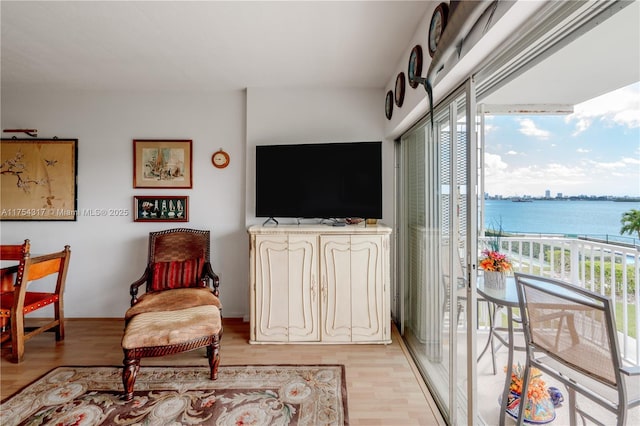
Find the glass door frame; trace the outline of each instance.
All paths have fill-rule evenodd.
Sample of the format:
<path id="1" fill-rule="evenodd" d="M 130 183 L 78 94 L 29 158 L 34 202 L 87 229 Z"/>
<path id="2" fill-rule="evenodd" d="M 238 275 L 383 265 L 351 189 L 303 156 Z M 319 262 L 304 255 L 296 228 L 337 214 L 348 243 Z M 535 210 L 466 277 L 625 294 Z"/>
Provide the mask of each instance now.
<path id="1" fill-rule="evenodd" d="M 452 346 L 449 355 L 448 390 L 448 400 L 443 402 L 441 395 L 434 391 L 434 387 L 423 368 L 416 362 L 420 371 L 444 417 L 451 424 L 459 424 L 461 412 L 469 425 L 476 424 L 478 419 L 476 378 L 477 304 L 476 288 L 478 219 L 478 176 L 479 170 L 477 110 L 474 77 L 469 77 L 466 81 L 435 106 L 432 113 L 436 116 L 448 115 L 450 129 L 457 129 L 459 112 L 466 117 L 465 122 L 466 142 L 464 182 L 457 182 L 456 169 L 456 160 L 455 143 L 451 143 L 450 152 L 453 163 L 449 176 L 452 184 L 450 190 L 452 199 L 458 194 L 458 185 L 465 185 L 464 199 L 460 201 L 466 204 L 467 212 L 464 233 L 466 250 L 463 268 L 465 272 L 466 292 L 465 320 L 466 334 L 466 375 L 459 375 L 459 367 L 464 367 L 457 364 L 457 339 L 451 339 Z M 397 202 L 396 215 L 398 220 L 396 224 L 397 238 L 397 266 L 396 270 L 399 307 L 397 318 L 400 332 L 404 337 L 405 309 L 404 297 L 406 290 L 407 276 L 405 265 L 407 259 L 405 247 L 408 240 L 404 223 L 406 218 L 405 203 Z M 396 190 L 399 195 L 397 201 L 400 201 L 405 179 L 404 172 L 406 166 L 400 139 L 396 143 Z M 408 134 L 421 127 L 425 127 L 428 135 L 426 143 L 438 143 L 434 138 L 435 133 L 428 121 L 432 117 L 428 115 L 404 134 Z M 454 285 L 449 285 L 449 318 L 456 318 L 457 296 Z M 458 398 L 460 376 L 466 381 L 466 403 Z M 450 220 L 448 232 L 452 235 L 459 235 L 457 221 Z M 456 246 L 449 244 L 449 256 L 458 255 Z M 458 206 L 457 201 L 449 206 L 450 211 Z M 453 267 L 449 266 L 450 272 L 453 273 Z M 458 111 L 464 105 L 464 110 Z M 463 102 L 459 102 L 462 96 Z"/>

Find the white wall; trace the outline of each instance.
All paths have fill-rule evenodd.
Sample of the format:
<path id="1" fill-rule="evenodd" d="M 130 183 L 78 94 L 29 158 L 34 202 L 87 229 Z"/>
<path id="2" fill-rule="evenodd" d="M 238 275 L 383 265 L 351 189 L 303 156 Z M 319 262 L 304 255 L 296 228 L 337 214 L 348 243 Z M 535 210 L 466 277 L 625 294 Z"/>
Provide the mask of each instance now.
<path id="1" fill-rule="evenodd" d="M 307 89 L 250 89 L 246 91 L 208 93 L 54 92 L 29 92 L 2 90 L 1 128 L 36 128 L 40 138 L 78 138 L 78 209 L 113 208 L 132 208 L 133 196 L 147 194 L 190 195 L 189 223 L 136 223 L 132 217 L 96 217 L 80 216 L 76 222 L 0 222 L 0 243 L 15 244 L 31 238 L 33 253 L 59 250 L 66 244 L 71 245 L 72 255 L 65 297 L 65 313 L 67 317 L 122 317 L 129 304 L 128 286 L 142 274 L 146 262 L 148 232 L 180 226 L 212 230 L 211 254 L 214 270 L 221 275 L 221 296 L 226 317 L 248 317 L 248 238 L 245 227 L 254 221 L 254 157 L 256 144 L 276 143 L 383 140 L 384 220 L 391 221 L 393 212 L 393 144 L 383 137 L 384 109 L 382 90 L 348 89 L 323 90 Z M 193 189 L 134 189 L 132 185 L 133 140 L 150 138 L 193 139 Z M 220 170 L 211 165 L 211 154 L 222 147 L 231 155 L 230 167 Z"/>
<path id="2" fill-rule="evenodd" d="M 393 142 L 384 138 L 384 105 L 379 102 L 383 90 L 373 89 L 291 89 L 285 91 L 281 89 L 247 89 L 247 120 L 246 183 L 247 225 L 262 223 L 265 218 L 255 218 L 255 145 L 333 142 L 383 141 L 383 222 L 393 221 Z"/>
<path id="3" fill-rule="evenodd" d="M 133 217 L 78 217 L 77 222 L 0 222 L 2 244 L 16 244 L 27 238 L 31 239 L 33 253 L 60 250 L 66 243 L 71 246 L 72 254 L 65 298 L 65 313 L 67 317 L 122 317 L 129 304 L 128 286 L 142 274 L 146 263 L 148 232 L 181 226 L 212 230 L 211 254 L 214 270 L 220 273 L 225 316 L 244 316 L 247 304 L 245 294 L 237 289 L 246 286 L 246 244 L 244 230 L 244 93 L 240 91 L 209 94 L 195 94 L 104 92 L 14 92 L 2 90 L 2 128 L 37 128 L 41 137 L 78 138 L 78 209 L 101 208 L 132 208 L 133 196 L 147 194 L 186 195 L 190 197 L 189 223 L 133 223 Z M 134 189 L 132 183 L 133 138 L 193 139 L 193 189 Z M 222 146 L 231 156 L 231 163 L 226 169 L 218 170 L 211 165 L 210 156 Z"/>

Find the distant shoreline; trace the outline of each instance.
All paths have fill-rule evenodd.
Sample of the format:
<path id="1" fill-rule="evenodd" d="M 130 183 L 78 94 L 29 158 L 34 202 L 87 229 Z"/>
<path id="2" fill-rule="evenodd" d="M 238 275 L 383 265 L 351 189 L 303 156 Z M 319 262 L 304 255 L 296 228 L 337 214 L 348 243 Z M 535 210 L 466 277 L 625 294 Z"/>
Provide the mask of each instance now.
<path id="1" fill-rule="evenodd" d="M 508 201 L 522 202 L 539 201 L 597 201 L 626 202 L 640 202 L 640 197 L 622 196 L 624 197 L 602 196 L 582 196 L 560 197 L 549 198 L 541 197 L 534 197 L 526 196 L 522 197 L 514 196 L 507 197 L 495 196 L 487 196 L 484 200 L 501 201 L 501 200 Z"/>

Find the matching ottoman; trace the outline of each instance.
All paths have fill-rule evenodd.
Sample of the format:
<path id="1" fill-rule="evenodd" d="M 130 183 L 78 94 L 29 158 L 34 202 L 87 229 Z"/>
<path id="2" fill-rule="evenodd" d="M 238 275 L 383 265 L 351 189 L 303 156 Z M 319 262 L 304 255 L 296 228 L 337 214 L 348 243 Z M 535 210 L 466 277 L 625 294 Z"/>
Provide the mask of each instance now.
<path id="1" fill-rule="evenodd" d="M 206 347 L 212 380 L 216 380 L 218 367 L 220 361 L 219 348 L 222 331 L 221 315 L 218 306 L 211 304 L 166 311 L 155 311 L 139 313 L 127 320 L 122 341 L 124 356 L 123 380 L 125 400 L 131 400 L 133 396 L 134 385 L 142 357 L 155 357 L 178 353 Z"/>

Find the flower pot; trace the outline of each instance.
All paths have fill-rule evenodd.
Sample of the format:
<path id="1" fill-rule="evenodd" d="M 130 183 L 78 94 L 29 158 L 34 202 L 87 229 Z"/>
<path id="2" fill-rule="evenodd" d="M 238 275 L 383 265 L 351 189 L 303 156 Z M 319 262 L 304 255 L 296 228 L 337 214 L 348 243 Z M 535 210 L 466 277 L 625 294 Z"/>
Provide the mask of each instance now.
<path id="1" fill-rule="evenodd" d="M 506 277 L 505 272 L 489 271 L 484 271 L 484 288 L 495 289 L 500 290 L 505 289 Z"/>
<path id="2" fill-rule="evenodd" d="M 530 400 L 527 401 L 524 415 L 524 422 L 530 424 L 545 424 L 554 420 L 556 416 L 554 404 L 548 396 L 535 404 Z M 514 392 L 509 392 L 507 404 L 506 413 L 513 418 L 517 420 L 519 412 L 521 399 L 521 395 Z M 499 400 L 500 403 L 501 396 Z"/>

